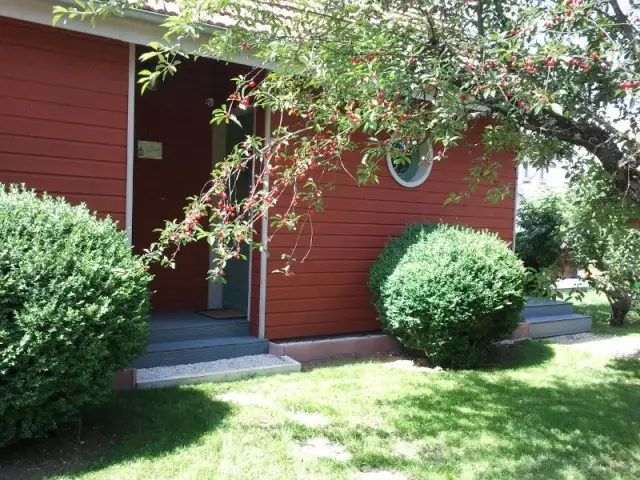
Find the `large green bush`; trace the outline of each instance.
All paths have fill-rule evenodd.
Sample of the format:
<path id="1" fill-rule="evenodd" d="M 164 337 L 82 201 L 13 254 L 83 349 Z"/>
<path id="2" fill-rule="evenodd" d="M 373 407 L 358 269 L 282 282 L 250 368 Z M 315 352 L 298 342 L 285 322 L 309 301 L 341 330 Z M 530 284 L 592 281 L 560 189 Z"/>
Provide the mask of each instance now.
<path id="1" fill-rule="evenodd" d="M 565 205 L 562 196 L 550 194 L 530 199 L 522 198 L 518 207 L 517 218 L 517 223 L 519 230 L 516 234 L 516 252 L 526 266 L 538 270 L 561 266 L 564 249 L 562 230 L 564 222 L 563 212 Z"/>
<path id="2" fill-rule="evenodd" d="M 127 246 L 125 236 L 110 219 L 99 220 L 83 206 L 71 206 L 62 200 L 36 194 L 15 186 L 7 188 L 0 183 L 0 445 L 23 438 L 38 436 L 77 415 L 82 407 L 104 400 L 111 391 L 114 372 L 128 366 L 145 348 L 149 303 L 148 283 L 150 276 Z"/>
<path id="3" fill-rule="evenodd" d="M 521 321 L 520 315 L 525 303 L 523 288 L 525 270 L 520 260 L 497 235 L 459 226 L 416 224 L 410 226 L 401 237 L 390 242 L 385 248 L 371 270 L 370 286 L 374 303 L 379 313 L 384 331 L 396 337 L 406 348 L 424 352 L 435 365 L 456 368 L 475 367 L 482 363 L 491 344 L 512 334 Z"/>

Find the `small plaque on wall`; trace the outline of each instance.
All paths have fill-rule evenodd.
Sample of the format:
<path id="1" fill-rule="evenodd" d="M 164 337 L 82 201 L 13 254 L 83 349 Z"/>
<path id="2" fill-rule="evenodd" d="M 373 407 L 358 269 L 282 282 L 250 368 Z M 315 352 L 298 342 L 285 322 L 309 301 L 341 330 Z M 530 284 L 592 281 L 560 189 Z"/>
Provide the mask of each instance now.
<path id="1" fill-rule="evenodd" d="M 163 154 L 163 146 L 161 142 L 144 141 L 140 140 L 137 143 L 137 157 L 140 158 L 149 159 L 162 160 Z"/>

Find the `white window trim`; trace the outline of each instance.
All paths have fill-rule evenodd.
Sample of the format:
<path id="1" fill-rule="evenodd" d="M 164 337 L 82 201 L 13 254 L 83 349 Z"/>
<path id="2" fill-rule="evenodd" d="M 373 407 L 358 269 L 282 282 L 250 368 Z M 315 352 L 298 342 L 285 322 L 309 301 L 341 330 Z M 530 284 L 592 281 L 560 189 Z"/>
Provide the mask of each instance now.
<path id="1" fill-rule="evenodd" d="M 387 155 L 387 166 L 394 180 L 401 185 L 407 188 L 414 188 L 423 184 L 429 178 L 433 165 L 433 149 L 431 145 L 429 145 L 427 155 L 427 160 L 420 165 L 413 178 L 409 181 L 405 180 L 396 172 L 391 155 Z"/>

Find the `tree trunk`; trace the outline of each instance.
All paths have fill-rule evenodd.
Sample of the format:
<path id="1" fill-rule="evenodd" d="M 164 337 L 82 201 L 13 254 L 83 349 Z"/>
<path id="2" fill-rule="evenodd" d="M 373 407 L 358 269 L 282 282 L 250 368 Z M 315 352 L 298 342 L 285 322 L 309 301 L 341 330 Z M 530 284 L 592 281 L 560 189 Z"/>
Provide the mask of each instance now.
<path id="1" fill-rule="evenodd" d="M 620 327 L 624 326 L 626 316 L 630 310 L 632 305 L 632 297 L 623 293 L 614 293 L 616 294 L 607 295 L 612 311 L 609 321 L 609 325 L 613 327 Z"/>

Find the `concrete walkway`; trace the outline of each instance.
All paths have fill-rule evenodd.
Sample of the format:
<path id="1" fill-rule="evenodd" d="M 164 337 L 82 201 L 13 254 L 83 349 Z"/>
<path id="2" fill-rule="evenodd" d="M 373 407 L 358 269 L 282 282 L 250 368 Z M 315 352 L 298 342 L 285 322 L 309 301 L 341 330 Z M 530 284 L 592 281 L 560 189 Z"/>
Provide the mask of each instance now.
<path id="1" fill-rule="evenodd" d="M 561 336 L 545 339 L 549 343 L 565 344 L 573 348 L 601 356 L 620 358 L 636 358 L 640 359 L 640 336 L 612 336 L 600 334 L 588 333 L 582 333 L 578 334 Z"/>

